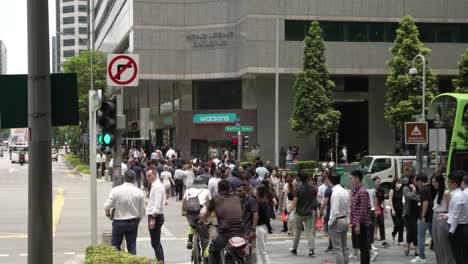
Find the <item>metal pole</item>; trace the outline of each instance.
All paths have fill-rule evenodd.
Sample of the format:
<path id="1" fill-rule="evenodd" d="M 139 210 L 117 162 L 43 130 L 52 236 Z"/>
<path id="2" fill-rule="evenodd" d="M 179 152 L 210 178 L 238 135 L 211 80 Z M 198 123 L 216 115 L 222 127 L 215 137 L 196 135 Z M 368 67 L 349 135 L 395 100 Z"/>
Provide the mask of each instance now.
<path id="1" fill-rule="evenodd" d="M 49 56 L 48 0 L 27 0 L 28 30 L 28 110 L 29 144 L 28 193 L 28 263 L 53 263 L 52 204 L 52 165 L 50 152 L 51 146 L 51 98 Z"/>
<path id="2" fill-rule="evenodd" d="M 275 161 L 275 165 L 279 167 L 279 35 L 280 27 L 279 10 L 280 0 L 277 0 L 276 21 L 276 40 L 275 42 L 276 46 L 275 73 L 275 157 L 274 155 Z"/>
<path id="3" fill-rule="evenodd" d="M 422 101 L 421 120 L 419 120 L 425 122 L 425 94 L 426 86 L 425 82 L 426 74 L 426 65 L 425 58 L 422 54 L 418 54 L 413 58 L 412 63 L 412 67 L 414 67 L 415 61 L 417 58 L 421 58 L 423 64 L 422 69 L 423 67 L 422 80 Z M 417 173 L 423 172 L 422 171 L 423 167 L 423 163 L 422 146 L 420 143 L 417 147 L 417 155 L 416 153 L 417 159 Z"/>
<path id="4" fill-rule="evenodd" d="M 116 130 L 115 139 L 115 143 L 113 159 L 113 170 L 114 176 L 113 187 L 121 185 L 123 183 L 122 166 L 121 167 L 122 161 L 122 132 L 119 128 L 119 123 Z M 123 115 L 123 88 L 120 88 L 120 95 L 116 96 L 117 106 L 117 116 Z"/>
<path id="5" fill-rule="evenodd" d="M 90 52 L 90 77 L 89 108 L 89 114 L 90 148 L 89 154 L 90 156 L 90 202 L 90 245 L 97 245 L 97 183 L 96 176 L 97 178 L 96 165 L 96 151 L 97 147 L 96 136 L 96 114 L 95 109 L 92 109 L 94 93 L 93 64 L 93 51 L 94 47 L 93 43 L 94 39 L 93 32 L 94 34 L 94 24 L 93 22 L 94 12 L 92 11 L 94 6 L 94 0 L 90 0 L 88 9 L 90 14 L 89 17 L 90 31 L 89 36 L 88 45 Z"/>
<path id="6" fill-rule="evenodd" d="M 237 155 L 237 159 L 240 163 L 241 159 L 242 145 L 243 145 L 242 142 L 242 135 L 240 131 L 239 131 L 237 135 L 238 137 L 238 142 L 237 146 L 238 144 Z"/>
<path id="7" fill-rule="evenodd" d="M 436 128 L 436 142 L 435 159 L 435 173 L 439 172 L 438 171 L 438 165 L 439 161 L 438 163 L 439 149 L 439 128 Z"/>

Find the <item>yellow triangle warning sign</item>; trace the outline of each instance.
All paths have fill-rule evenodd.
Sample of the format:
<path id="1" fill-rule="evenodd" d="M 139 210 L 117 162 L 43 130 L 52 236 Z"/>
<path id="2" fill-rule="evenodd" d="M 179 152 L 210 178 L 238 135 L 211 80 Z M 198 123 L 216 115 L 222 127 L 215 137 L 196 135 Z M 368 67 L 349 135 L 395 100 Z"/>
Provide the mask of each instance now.
<path id="1" fill-rule="evenodd" d="M 422 136 L 422 134 L 419 128 L 417 127 L 419 126 L 414 126 L 414 128 L 412 132 L 411 131 L 411 136 Z"/>

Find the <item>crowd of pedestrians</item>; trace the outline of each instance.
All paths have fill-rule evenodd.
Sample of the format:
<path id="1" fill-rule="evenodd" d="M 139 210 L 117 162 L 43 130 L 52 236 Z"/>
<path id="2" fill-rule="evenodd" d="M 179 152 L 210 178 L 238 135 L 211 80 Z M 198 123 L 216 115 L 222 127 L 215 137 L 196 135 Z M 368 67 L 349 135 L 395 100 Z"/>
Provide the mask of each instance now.
<path id="1" fill-rule="evenodd" d="M 289 252 L 296 256 L 302 232 L 306 235 L 309 257 L 316 257 L 315 237 L 317 230 L 322 230 L 329 236 L 329 244 L 325 251 L 336 256 L 336 263 L 349 263 L 350 259 L 359 259 L 362 264 L 377 260 L 379 249 L 396 245 L 404 247 L 402 254 L 415 253 L 411 263 L 426 263 L 426 237 L 430 237 L 430 249 L 434 250 L 438 263 L 465 263 L 468 258 L 468 177 L 461 170 L 446 176 L 439 174 L 429 177 L 425 174 L 409 175 L 393 181 L 388 197 L 380 186 L 380 178 L 373 178 L 374 186 L 364 186 L 363 181 L 364 176 L 361 171 L 353 171 L 350 176 L 351 186 L 343 186 L 333 164 L 317 169 L 315 174 L 293 173 L 257 159 L 253 164 L 242 166 L 234 160 L 229 151 L 220 158 L 215 154 L 206 161 L 195 159 L 186 161 L 179 158 L 176 151 L 169 149 L 165 155 L 157 149 L 148 158 L 142 149 L 129 151 L 128 170 L 124 174 L 124 184 L 113 188 L 105 205 L 107 215 L 113 218 L 112 244 L 119 249 L 125 235 L 129 253 L 136 254 L 136 237 L 139 221 L 144 217 L 148 217 L 148 228 L 157 260 L 163 263 L 164 255 L 160 239 L 164 216 L 164 204 L 168 205 L 168 198 L 172 196 L 179 202 L 188 223 L 187 249 L 192 249 L 194 233 L 201 232 L 203 251 L 209 258 L 209 263 L 218 263 L 219 252 L 232 236 L 242 236 L 250 240 L 252 256 L 257 256 L 259 262 L 270 263 L 267 245 L 268 235 L 274 232 L 271 222 L 277 218 L 282 222 L 282 231 L 293 238 Z M 390 244 L 386 239 L 385 227 L 391 224 L 385 222 L 385 214 L 390 214 L 393 224 Z M 218 231 L 199 228 L 200 221 L 216 222 Z M 377 236 L 381 244 L 376 246 L 374 241 Z M 352 237 L 350 246 L 347 241 L 349 233 Z"/>

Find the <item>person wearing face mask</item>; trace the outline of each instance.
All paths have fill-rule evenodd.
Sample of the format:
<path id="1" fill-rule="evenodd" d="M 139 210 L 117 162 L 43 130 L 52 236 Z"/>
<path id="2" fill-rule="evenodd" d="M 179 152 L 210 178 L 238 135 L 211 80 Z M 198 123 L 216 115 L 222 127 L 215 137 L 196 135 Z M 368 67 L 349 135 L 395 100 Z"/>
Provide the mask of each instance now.
<path id="1" fill-rule="evenodd" d="M 395 242 L 395 237 L 398 233 L 398 245 L 401 245 L 403 242 L 403 233 L 404 229 L 403 214 L 403 197 L 402 184 L 399 179 L 395 179 L 392 184 L 392 187 L 389 193 L 389 198 L 391 210 L 391 214 L 394 226 L 392 233 L 392 239 L 393 245 Z"/>

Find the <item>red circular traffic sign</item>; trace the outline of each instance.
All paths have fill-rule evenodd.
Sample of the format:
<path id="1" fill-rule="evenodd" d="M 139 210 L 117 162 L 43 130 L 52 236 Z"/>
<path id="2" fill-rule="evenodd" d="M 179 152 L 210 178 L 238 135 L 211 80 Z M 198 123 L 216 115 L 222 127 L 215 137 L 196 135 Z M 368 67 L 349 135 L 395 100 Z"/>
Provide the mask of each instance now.
<path id="1" fill-rule="evenodd" d="M 134 81 L 137 76 L 138 72 L 138 67 L 135 61 L 131 57 L 124 55 L 119 55 L 112 59 L 109 64 L 108 69 L 108 75 L 113 82 L 120 85 L 126 85 Z M 118 69 L 117 74 L 113 75 L 112 70 L 114 63 L 120 59 L 126 59 L 129 61 L 125 64 L 126 65 L 119 70 Z M 125 70 L 127 70 L 131 65 L 133 70 L 134 69 L 133 75 L 127 80 L 119 80 L 119 78 Z"/>

